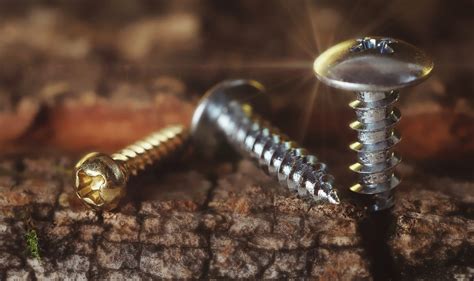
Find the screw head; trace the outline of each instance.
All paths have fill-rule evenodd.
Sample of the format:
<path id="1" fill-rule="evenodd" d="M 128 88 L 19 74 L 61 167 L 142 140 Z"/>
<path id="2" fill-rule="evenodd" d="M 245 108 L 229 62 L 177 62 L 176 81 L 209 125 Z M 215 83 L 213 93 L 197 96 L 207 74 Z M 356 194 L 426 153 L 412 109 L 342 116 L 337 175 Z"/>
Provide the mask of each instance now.
<path id="1" fill-rule="evenodd" d="M 237 101 L 243 105 L 247 104 L 264 111 L 268 106 L 268 100 L 264 94 L 265 90 L 263 85 L 256 81 L 250 80 L 239 79 L 237 80 L 227 80 L 219 83 L 209 90 L 206 93 L 201 99 L 193 115 L 190 129 L 192 138 L 198 145 L 199 147 L 203 148 L 203 152 L 208 155 L 212 155 L 219 144 L 223 140 L 223 136 L 219 132 L 216 123 L 220 115 L 228 109 L 228 105 L 233 101 Z"/>
<path id="2" fill-rule="evenodd" d="M 433 60 L 421 50 L 414 46 L 401 40 L 381 37 L 366 37 L 359 39 L 353 39 L 342 42 L 330 48 L 321 54 L 314 62 L 314 71 L 316 75 L 321 81 L 330 86 L 346 90 L 362 92 L 377 92 L 388 91 L 416 84 L 427 78 L 432 72 L 434 65 Z"/>
<path id="3" fill-rule="evenodd" d="M 128 176 L 123 167 L 116 161 L 107 155 L 96 152 L 92 152 L 84 156 L 76 165 L 74 171 L 74 178 L 76 195 L 86 204 L 96 210 L 110 210 L 115 208 L 118 204 L 120 200 L 125 194 L 125 188 Z"/>

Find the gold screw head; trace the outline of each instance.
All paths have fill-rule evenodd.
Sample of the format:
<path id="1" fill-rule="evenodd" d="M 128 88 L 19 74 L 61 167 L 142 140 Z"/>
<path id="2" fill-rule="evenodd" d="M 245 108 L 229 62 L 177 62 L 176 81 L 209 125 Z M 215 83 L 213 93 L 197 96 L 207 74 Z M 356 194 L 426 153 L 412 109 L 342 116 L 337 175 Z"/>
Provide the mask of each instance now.
<path id="1" fill-rule="evenodd" d="M 75 190 L 78 197 L 86 204 L 90 207 L 97 210 L 110 210 L 115 208 L 126 193 L 125 189 L 128 178 L 125 168 L 117 161 L 113 159 L 108 155 L 96 152 L 92 152 L 84 156 L 76 165 L 74 171 Z"/>

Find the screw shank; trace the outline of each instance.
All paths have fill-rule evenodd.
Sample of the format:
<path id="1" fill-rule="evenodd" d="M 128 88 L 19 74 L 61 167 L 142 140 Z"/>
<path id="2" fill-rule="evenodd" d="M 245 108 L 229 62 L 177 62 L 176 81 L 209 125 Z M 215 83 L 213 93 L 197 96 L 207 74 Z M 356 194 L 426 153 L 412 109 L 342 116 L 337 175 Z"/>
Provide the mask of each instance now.
<path id="1" fill-rule="evenodd" d="M 395 167 L 399 164 L 400 159 L 393 151 L 394 146 L 400 141 L 400 137 L 395 133 L 394 128 L 401 118 L 400 113 L 394 105 L 398 98 L 398 92 L 394 91 L 388 92 L 360 92 L 357 96 L 357 100 L 350 103 L 350 106 L 356 110 L 357 120 L 351 123 L 350 127 L 358 132 L 358 141 L 352 144 L 350 148 L 358 153 L 358 162 L 350 166 L 351 170 L 359 174 L 359 183 L 351 187 L 352 191 L 364 194 L 371 194 L 373 198 L 373 203 L 370 208 L 375 211 L 390 208 L 393 204 L 393 199 L 392 190 L 400 183 L 400 179 L 394 174 Z"/>
<path id="2" fill-rule="evenodd" d="M 252 107 L 247 104 L 242 104 L 236 101 L 230 101 L 228 105 L 222 109 L 220 115 L 216 117 L 215 121 L 219 131 L 223 133 L 228 141 L 243 154 L 249 156 L 254 159 L 265 172 L 277 179 L 281 185 L 296 193 L 302 197 L 311 199 L 316 202 L 338 204 L 339 199 L 333 186 L 334 178 L 327 173 L 327 166 L 323 163 L 318 161 L 316 157 L 307 153 L 305 149 L 301 148 L 259 116 L 252 112 Z"/>
<path id="3" fill-rule="evenodd" d="M 129 175 L 135 175 L 140 171 L 144 170 L 148 166 L 163 160 L 173 153 L 180 149 L 187 140 L 188 132 L 186 128 L 180 125 L 173 125 L 165 128 L 148 136 L 143 139 L 132 144 L 112 155 L 112 159 L 113 159 L 121 163 L 125 168 Z"/>

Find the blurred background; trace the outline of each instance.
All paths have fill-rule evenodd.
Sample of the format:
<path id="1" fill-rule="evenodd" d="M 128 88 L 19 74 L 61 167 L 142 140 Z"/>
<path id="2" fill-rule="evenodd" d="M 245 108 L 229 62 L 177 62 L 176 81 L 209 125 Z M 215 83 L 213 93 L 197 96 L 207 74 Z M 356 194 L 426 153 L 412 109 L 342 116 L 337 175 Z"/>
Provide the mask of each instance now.
<path id="1" fill-rule="evenodd" d="M 78 154 L 91 149 L 110 152 L 170 123 L 189 121 L 196 103 L 206 90 L 223 79 L 249 78 L 258 80 L 265 84 L 272 99 L 272 111 L 268 117 L 280 128 L 312 150 L 324 160 L 343 169 L 356 157 L 346 146 L 356 137 L 347 125 L 355 117 L 348 105 L 354 94 L 331 89 L 317 83 L 311 68 L 315 57 L 333 44 L 349 38 L 370 35 L 378 35 L 398 38 L 422 48 L 435 59 L 434 75 L 423 84 L 401 91 L 400 108 L 403 115 L 400 130 L 404 140 L 400 146 L 407 172 L 413 164 L 426 172 L 464 179 L 473 179 L 474 139 L 473 51 L 474 45 L 473 0 L 448 1 L 436 0 L 358 1 L 310 0 L 274 1 L 220 1 L 216 0 L 142 1 L 113 0 L 101 1 L 24 1 L 2 0 L 0 11 L 0 138 L 2 154 L 45 151 Z"/>

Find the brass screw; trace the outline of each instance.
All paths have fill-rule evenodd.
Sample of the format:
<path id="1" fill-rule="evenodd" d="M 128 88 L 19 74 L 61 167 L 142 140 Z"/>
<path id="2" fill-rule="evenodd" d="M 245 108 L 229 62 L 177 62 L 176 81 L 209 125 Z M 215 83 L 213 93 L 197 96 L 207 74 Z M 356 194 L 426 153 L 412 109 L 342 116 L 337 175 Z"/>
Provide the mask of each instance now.
<path id="1" fill-rule="evenodd" d="M 82 158 L 76 165 L 74 170 L 75 186 L 76 194 L 85 204 L 94 209 L 101 210 L 111 210 L 116 208 L 121 198 L 123 198 L 126 192 L 125 187 L 130 176 L 134 175 L 143 170 L 148 166 L 162 160 L 182 147 L 188 136 L 188 131 L 182 125 L 174 125 L 158 131 L 110 156 L 102 153 L 96 152 L 89 153 Z"/>

